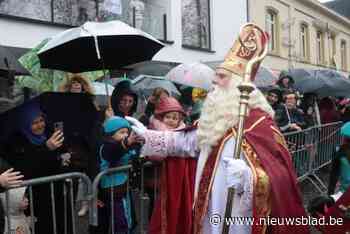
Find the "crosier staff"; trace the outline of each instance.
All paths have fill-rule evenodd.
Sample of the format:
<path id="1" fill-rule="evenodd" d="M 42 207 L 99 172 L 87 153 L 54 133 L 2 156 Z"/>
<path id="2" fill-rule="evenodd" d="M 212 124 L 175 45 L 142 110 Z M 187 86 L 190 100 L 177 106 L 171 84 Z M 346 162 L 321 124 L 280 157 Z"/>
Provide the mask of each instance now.
<path id="1" fill-rule="evenodd" d="M 236 143 L 234 151 L 234 159 L 238 159 L 240 158 L 242 142 L 243 142 L 243 136 L 244 122 L 247 115 L 248 103 L 250 94 L 255 88 L 251 81 L 255 75 L 260 63 L 266 55 L 268 50 L 268 37 L 266 33 L 260 28 L 257 25 L 250 23 L 243 25 L 240 31 L 239 38 L 240 47 L 238 51 L 238 57 L 249 59 L 248 63 L 247 63 L 242 83 L 237 87 L 240 91 L 239 119 Z M 228 190 L 226 207 L 225 212 L 225 218 L 223 223 L 223 227 L 222 234 L 229 234 L 229 224 L 225 221 L 231 216 L 234 197 L 235 191 L 234 187 L 230 187 Z M 259 45 L 263 47 L 262 53 L 257 53 Z M 245 37 L 243 38 L 241 37 L 242 33 Z M 258 39 L 262 39 L 259 43 Z M 262 38 L 257 37 L 261 35 Z M 237 64 L 240 65 L 238 60 Z"/>

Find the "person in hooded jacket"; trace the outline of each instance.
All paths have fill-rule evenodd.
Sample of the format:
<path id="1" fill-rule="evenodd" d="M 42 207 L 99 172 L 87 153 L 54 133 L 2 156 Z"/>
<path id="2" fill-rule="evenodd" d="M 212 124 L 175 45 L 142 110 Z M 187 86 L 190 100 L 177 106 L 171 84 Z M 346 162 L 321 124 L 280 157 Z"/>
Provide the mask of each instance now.
<path id="1" fill-rule="evenodd" d="M 291 76 L 281 73 L 280 77 L 276 84 L 277 84 L 282 91 L 285 92 L 285 91 L 296 92 L 296 90 L 294 88 L 294 80 Z"/>
<path id="2" fill-rule="evenodd" d="M 138 101 L 138 97 L 136 93 L 132 88 L 132 84 L 131 84 L 130 80 L 122 80 L 116 85 L 111 97 L 110 104 L 111 108 L 106 109 L 106 119 L 107 119 L 112 116 L 118 116 L 120 117 L 131 116 L 136 113 Z"/>

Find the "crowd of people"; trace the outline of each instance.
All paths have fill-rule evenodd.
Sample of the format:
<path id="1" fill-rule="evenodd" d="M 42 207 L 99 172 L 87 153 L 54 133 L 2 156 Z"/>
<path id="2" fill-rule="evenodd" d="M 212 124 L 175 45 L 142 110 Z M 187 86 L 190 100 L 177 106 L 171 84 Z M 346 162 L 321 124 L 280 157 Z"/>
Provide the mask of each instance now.
<path id="1" fill-rule="evenodd" d="M 182 97 L 178 100 L 170 96 L 170 92 L 163 88 L 156 88 L 147 101 L 147 105 L 142 113 L 138 112 L 138 102 L 143 101 L 133 89 L 130 80 L 123 80 L 116 85 L 110 100 L 110 108 L 98 105 L 94 99 L 93 90 L 88 80 L 77 74 L 68 78 L 59 91 L 69 93 L 84 93 L 89 94 L 99 116 L 93 129 L 92 138 L 85 136 L 77 135 L 66 142 L 61 128 L 55 129 L 52 134 L 48 136 L 47 119 L 38 105 L 30 105 L 22 110 L 20 118 L 20 130 L 13 135 L 8 140 L 1 148 L 1 158 L 11 165 L 3 169 L 15 168 L 4 172 L 4 180 L 14 181 L 18 184 L 22 178 L 29 179 L 75 171 L 86 173 L 93 179 L 100 171 L 127 164 L 139 155 L 143 140 L 132 132 L 130 123 L 124 117 L 133 116 L 150 129 L 161 131 L 179 131 L 193 125 L 199 117 L 207 91 L 196 88 L 187 88 L 186 92 L 189 97 Z M 345 120 L 349 102 L 346 98 L 335 103 L 335 99 L 329 97 L 318 100 L 315 94 L 305 94 L 299 103 L 299 94 L 294 90 L 290 77 L 282 77 L 279 85 L 270 89 L 266 93 L 266 99 L 275 111 L 275 121 L 282 132 L 297 131 L 320 124 Z M 196 163 L 193 158 L 186 158 L 179 164 L 179 159 L 169 158 L 165 160 L 158 157 L 151 157 L 147 154 L 147 158 L 159 166 L 160 173 L 158 178 L 154 178 L 153 173 L 146 171 L 145 188 L 152 201 L 155 196 L 154 191 L 154 186 L 159 186 L 159 196 L 155 203 L 151 203 L 152 215 L 150 225 L 151 232 L 160 228 L 164 207 L 176 208 L 186 220 L 191 220 L 192 214 L 190 210 L 186 213 L 181 206 L 188 206 L 194 191 L 186 191 L 187 196 L 180 199 L 182 189 L 187 190 L 194 181 Z M 107 233 L 110 227 L 109 218 L 111 213 L 109 188 L 115 187 L 114 208 L 116 220 L 114 229 L 126 232 L 135 226 L 135 217 L 131 197 L 126 188 L 128 177 L 128 173 L 118 173 L 113 175 L 104 177 L 101 183 L 100 201 L 103 205 L 99 207 L 100 226 L 91 228 L 91 233 Z M 47 213 L 47 207 L 51 204 L 49 187 L 45 186 L 36 186 L 33 191 L 37 233 L 45 233 L 52 228 L 51 215 Z M 12 190 L 11 194 L 21 194 L 21 199 L 17 199 L 17 209 L 19 206 L 25 219 L 23 211 L 28 207 L 28 196 L 24 188 Z M 55 185 L 56 217 L 62 216 L 62 186 Z M 168 218 L 167 225 L 170 230 L 176 230 L 176 219 Z M 88 211 L 87 203 L 83 201 L 79 213 L 83 217 Z M 179 198 L 174 200 L 165 199 L 168 192 Z M 25 226 L 23 221 L 12 225 L 22 225 L 24 230 L 29 230 L 29 226 Z M 179 175 L 176 182 L 172 179 L 174 174 Z M 79 192 L 75 183 L 74 188 L 75 195 Z M 63 226 L 57 224 L 58 230 L 62 230 Z"/>
<path id="2" fill-rule="evenodd" d="M 269 88 L 266 92 L 266 98 L 275 111 L 275 120 L 281 131 L 284 132 L 300 131 L 304 129 L 319 125 L 341 121 L 345 123 L 349 121 L 350 101 L 349 99 L 340 97 L 319 97 L 314 93 L 306 93 L 301 95 L 298 91 L 293 88 L 293 78 L 288 76 L 282 76 L 275 86 Z"/>

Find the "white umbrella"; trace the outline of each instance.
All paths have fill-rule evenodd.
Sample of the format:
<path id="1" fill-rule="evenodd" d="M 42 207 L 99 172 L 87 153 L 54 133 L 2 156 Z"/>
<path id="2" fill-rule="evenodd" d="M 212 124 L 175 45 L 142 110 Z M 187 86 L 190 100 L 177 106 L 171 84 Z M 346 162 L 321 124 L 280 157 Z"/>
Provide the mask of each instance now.
<path id="1" fill-rule="evenodd" d="M 193 63 L 189 64 L 181 64 L 172 69 L 166 76 L 166 79 L 176 83 L 192 87 L 201 88 L 205 90 L 210 90 L 211 86 L 212 86 L 212 82 L 215 76 L 215 71 L 208 66 L 204 64 L 200 63 Z"/>
<path id="2" fill-rule="evenodd" d="M 94 90 L 94 94 L 97 95 L 105 95 L 107 96 L 106 88 L 106 84 L 101 82 L 92 82 L 92 85 Z M 112 85 L 108 84 L 107 85 L 108 91 L 108 95 L 111 95 L 113 93 L 114 87 Z"/>

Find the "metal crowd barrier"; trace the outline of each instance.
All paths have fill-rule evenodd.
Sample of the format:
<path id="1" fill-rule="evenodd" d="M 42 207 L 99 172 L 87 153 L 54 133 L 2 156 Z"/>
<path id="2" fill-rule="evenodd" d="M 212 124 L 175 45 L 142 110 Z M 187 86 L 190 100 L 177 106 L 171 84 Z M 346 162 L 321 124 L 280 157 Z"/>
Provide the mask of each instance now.
<path id="1" fill-rule="evenodd" d="M 128 173 L 129 177 L 127 181 L 127 188 L 126 193 L 131 193 L 133 201 L 133 206 L 134 206 L 137 226 L 134 230 L 134 233 L 147 233 L 147 230 L 150 212 L 150 199 L 148 195 L 145 190 L 145 175 L 144 170 L 147 168 L 151 168 L 154 172 L 154 177 L 157 178 L 157 168 L 150 162 L 140 162 L 137 166 L 129 165 L 113 168 L 100 172 L 95 178 L 92 184 L 92 206 L 90 212 L 92 215 L 91 225 L 96 226 L 100 225 L 98 214 L 99 196 L 99 192 L 101 192 L 101 187 L 100 187 L 102 178 L 107 175 L 111 175 L 118 172 L 123 172 Z M 118 230 L 115 230 L 115 219 L 113 210 L 114 204 L 114 192 L 115 188 L 108 188 L 109 198 L 110 217 L 107 225 L 109 225 L 109 233 L 118 233 Z M 158 186 L 154 186 L 154 194 L 157 195 L 156 187 Z M 156 200 L 156 197 L 153 198 Z"/>
<path id="2" fill-rule="evenodd" d="M 52 230 L 47 230 L 47 233 L 59 234 L 63 234 L 62 232 L 58 233 L 57 223 L 63 221 L 57 219 L 57 209 L 63 208 L 56 205 L 57 199 L 55 196 L 55 187 L 57 190 L 58 186 L 62 186 L 64 207 L 63 206 L 64 224 L 64 234 L 70 233 L 77 234 L 76 225 L 76 215 L 74 203 L 73 186 L 74 179 L 78 180 L 79 179 L 81 180 L 85 188 L 85 200 L 90 200 L 89 194 L 91 194 L 91 181 L 85 174 L 81 173 L 73 172 L 75 173 L 69 173 L 33 179 L 24 181 L 20 186 L 14 188 L 8 189 L 5 193 L 5 204 L 6 210 L 5 214 L 6 218 L 7 233 L 18 233 L 10 227 L 12 221 L 10 215 L 10 196 L 9 191 L 22 187 L 27 187 L 29 192 L 29 203 L 30 221 L 30 225 L 31 233 L 34 234 L 36 233 L 35 226 L 35 218 L 36 212 L 34 208 L 34 200 L 39 198 L 33 197 L 33 186 L 35 190 L 37 186 L 42 186 L 47 184 L 50 192 L 50 198 L 51 204 L 46 204 L 52 208 L 46 206 L 46 212 L 52 215 Z M 68 230 L 68 222 L 71 221 L 71 228 L 72 229 Z M 60 180 L 64 183 L 57 184 Z M 69 216 L 72 220 L 67 220 Z M 36 202 L 42 202 L 40 201 L 36 200 Z M 69 206 L 70 210 L 67 210 Z M 89 218 L 92 220 L 92 217 Z"/>
<path id="3" fill-rule="evenodd" d="M 292 156 L 292 160 L 299 182 L 306 180 L 310 181 L 316 188 L 319 192 L 324 193 L 327 188 L 325 185 L 316 173 L 318 171 L 326 165 L 330 164 L 336 151 L 337 147 L 341 145 L 342 139 L 340 135 L 340 129 L 342 125 L 342 122 L 331 123 L 312 127 L 301 131 L 288 133 L 284 134 L 288 147 Z"/>

